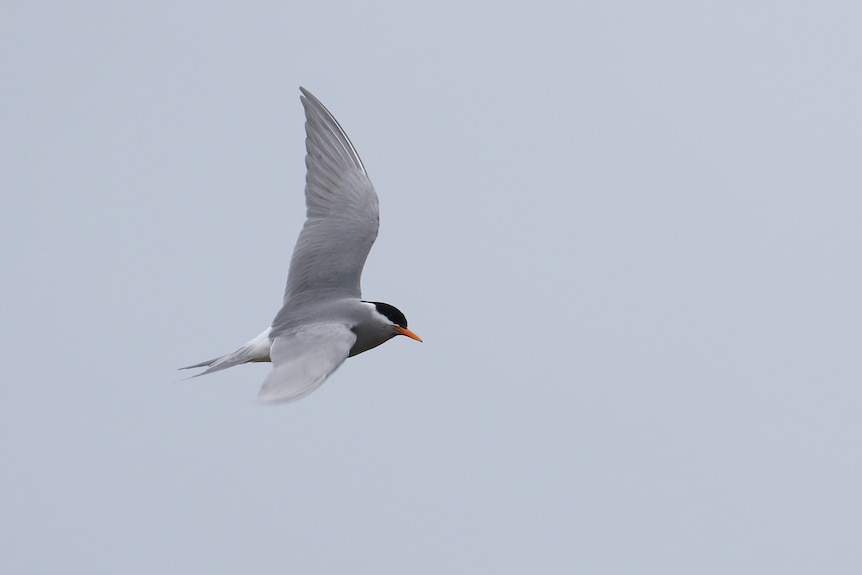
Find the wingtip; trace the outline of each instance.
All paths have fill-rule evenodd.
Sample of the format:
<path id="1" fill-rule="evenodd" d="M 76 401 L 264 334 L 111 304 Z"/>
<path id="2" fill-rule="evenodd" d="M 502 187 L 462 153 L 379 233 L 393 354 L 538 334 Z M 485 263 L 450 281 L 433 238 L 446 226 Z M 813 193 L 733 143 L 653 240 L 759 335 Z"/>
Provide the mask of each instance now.
<path id="1" fill-rule="evenodd" d="M 306 114 L 306 137 L 307 147 L 317 145 L 330 149 L 332 153 L 337 154 L 337 162 L 342 163 L 341 168 L 354 168 L 358 169 L 367 176 L 367 172 L 359 155 L 346 133 L 334 116 L 322 102 L 304 87 L 300 86 L 301 95 L 300 99 Z"/>
<path id="2" fill-rule="evenodd" d="M 306 394 L 299 395 L 295 395 L 272 393 L 259 393 L 256 398 L 256 402 L 261 405 L 271 406 L 280 405 L 292 402 L 300 398 Z"/>
<path id="3" fill-rule="evenodd" d="M 311 92 L 304 87 L 300 85 L 299 89 L 301 93 L 301 98 L 300 96 L 301 101 L 306 100 L 310 100 L 319 104 L 320 102 Z"/>

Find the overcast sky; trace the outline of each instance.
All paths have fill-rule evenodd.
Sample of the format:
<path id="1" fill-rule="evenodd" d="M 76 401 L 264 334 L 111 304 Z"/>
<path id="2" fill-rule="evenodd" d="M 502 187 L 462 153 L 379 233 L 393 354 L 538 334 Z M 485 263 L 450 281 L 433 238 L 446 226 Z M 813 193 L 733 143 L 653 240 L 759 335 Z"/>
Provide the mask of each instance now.
<path id="1" fill-rule="evenodd" d="M 862 76 L 862 8 L 858 2 L 433 2 L 159 2 L 5 2 L 0 10 L 0 255 L 4 373 L 0 394 L 0 572 L 13 574 L 441 574 L 733 574 L 862 573 L 862 267 Z M 295 404 L 264 408 L 253 402 L 269 365 L 248 365 L 184 383 L 175 368 L 232 351 L 265 328 L 279 308 L 290 255 L 304 217 L 304 132 L 298 85 L 309 88 L 338 118 L 361 155 L 380 196 L 381 229 L 362 278 L 364 297 L 397 305 L 426 343 L 399 338 L 349 361 L 316 392 Z"/>

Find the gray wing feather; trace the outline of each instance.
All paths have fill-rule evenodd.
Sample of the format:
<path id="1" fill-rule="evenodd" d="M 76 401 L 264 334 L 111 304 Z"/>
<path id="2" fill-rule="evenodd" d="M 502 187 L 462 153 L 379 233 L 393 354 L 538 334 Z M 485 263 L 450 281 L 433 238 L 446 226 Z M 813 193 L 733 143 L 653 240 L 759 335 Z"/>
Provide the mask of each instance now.
<path id="1" fill-rule="evenodd" d="M 307 219 L 296 243 L 290 265 L 285 294 L 285 302 L 292 296 L 315 290 L 329 290 L 350 297 L 360 297 L 360 281 L 362 269 L 378 231 L 378 198 L 358 154 L 345 133 L 333 116 L 311 93 L 303 88 L 301 100 L 306 113 L 306 189 Z"/>
<path id="2" fill-rule="evenodd" d="M 298 399 L 315 390 L 343 363 L 356 340 L 356 336 L 348 326 L 340 323 L 324 323 L 304 326 L 293 331 L 279 335 L 273 342 L 271 352 L 273 370 L 266 378 L 259 392 L 258 400 L 267 403 L 282 403 Z"/>

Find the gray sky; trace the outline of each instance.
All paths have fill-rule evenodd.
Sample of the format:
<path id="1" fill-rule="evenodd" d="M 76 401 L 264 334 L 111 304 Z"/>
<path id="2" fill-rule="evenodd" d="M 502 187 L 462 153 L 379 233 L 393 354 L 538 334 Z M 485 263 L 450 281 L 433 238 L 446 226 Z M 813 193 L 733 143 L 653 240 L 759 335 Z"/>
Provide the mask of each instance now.
<path id="1" fill-rule="evenodd" d="M 172 574 L 295 573 L 636 573 L 679 574 L 862 573 L 862 365 L 862 270 L 862 130 L 859 3 L 757 2 L 486 3 L 442 2 L 415 8 L 403 3 L 251 2 L 6 2 L 0 10 L 0 159 L 4 383 L 0 388 L 0 573 Z M 381 231 L 364 273 L 364 296 L 399 306 L 425 344 L 402 338 L 348 361 L 319 391 L 295 404 L 269 409 L 252 401 L 269 367 L 253 364 L 181 384 L 176 367 L 231 351 L 266 327 L 279 307 L 289 257 L 304 216 L 304 132 L 298 85 L 308 87 L 334 112 L 356 145 L 381 197 Z"/>

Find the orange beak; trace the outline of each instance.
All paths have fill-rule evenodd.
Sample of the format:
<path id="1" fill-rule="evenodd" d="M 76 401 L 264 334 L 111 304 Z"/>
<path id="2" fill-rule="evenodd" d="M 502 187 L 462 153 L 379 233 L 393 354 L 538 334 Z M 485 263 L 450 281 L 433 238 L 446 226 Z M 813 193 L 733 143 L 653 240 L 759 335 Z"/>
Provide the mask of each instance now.
<path id="1" fill-rule="evenodd" d="M 399 326 L 395 326 L 396 330 L 400 334 L 408 337 L 417 341 L 422 342 L 423 340 L 416 334 L 408 329 Z"/>

